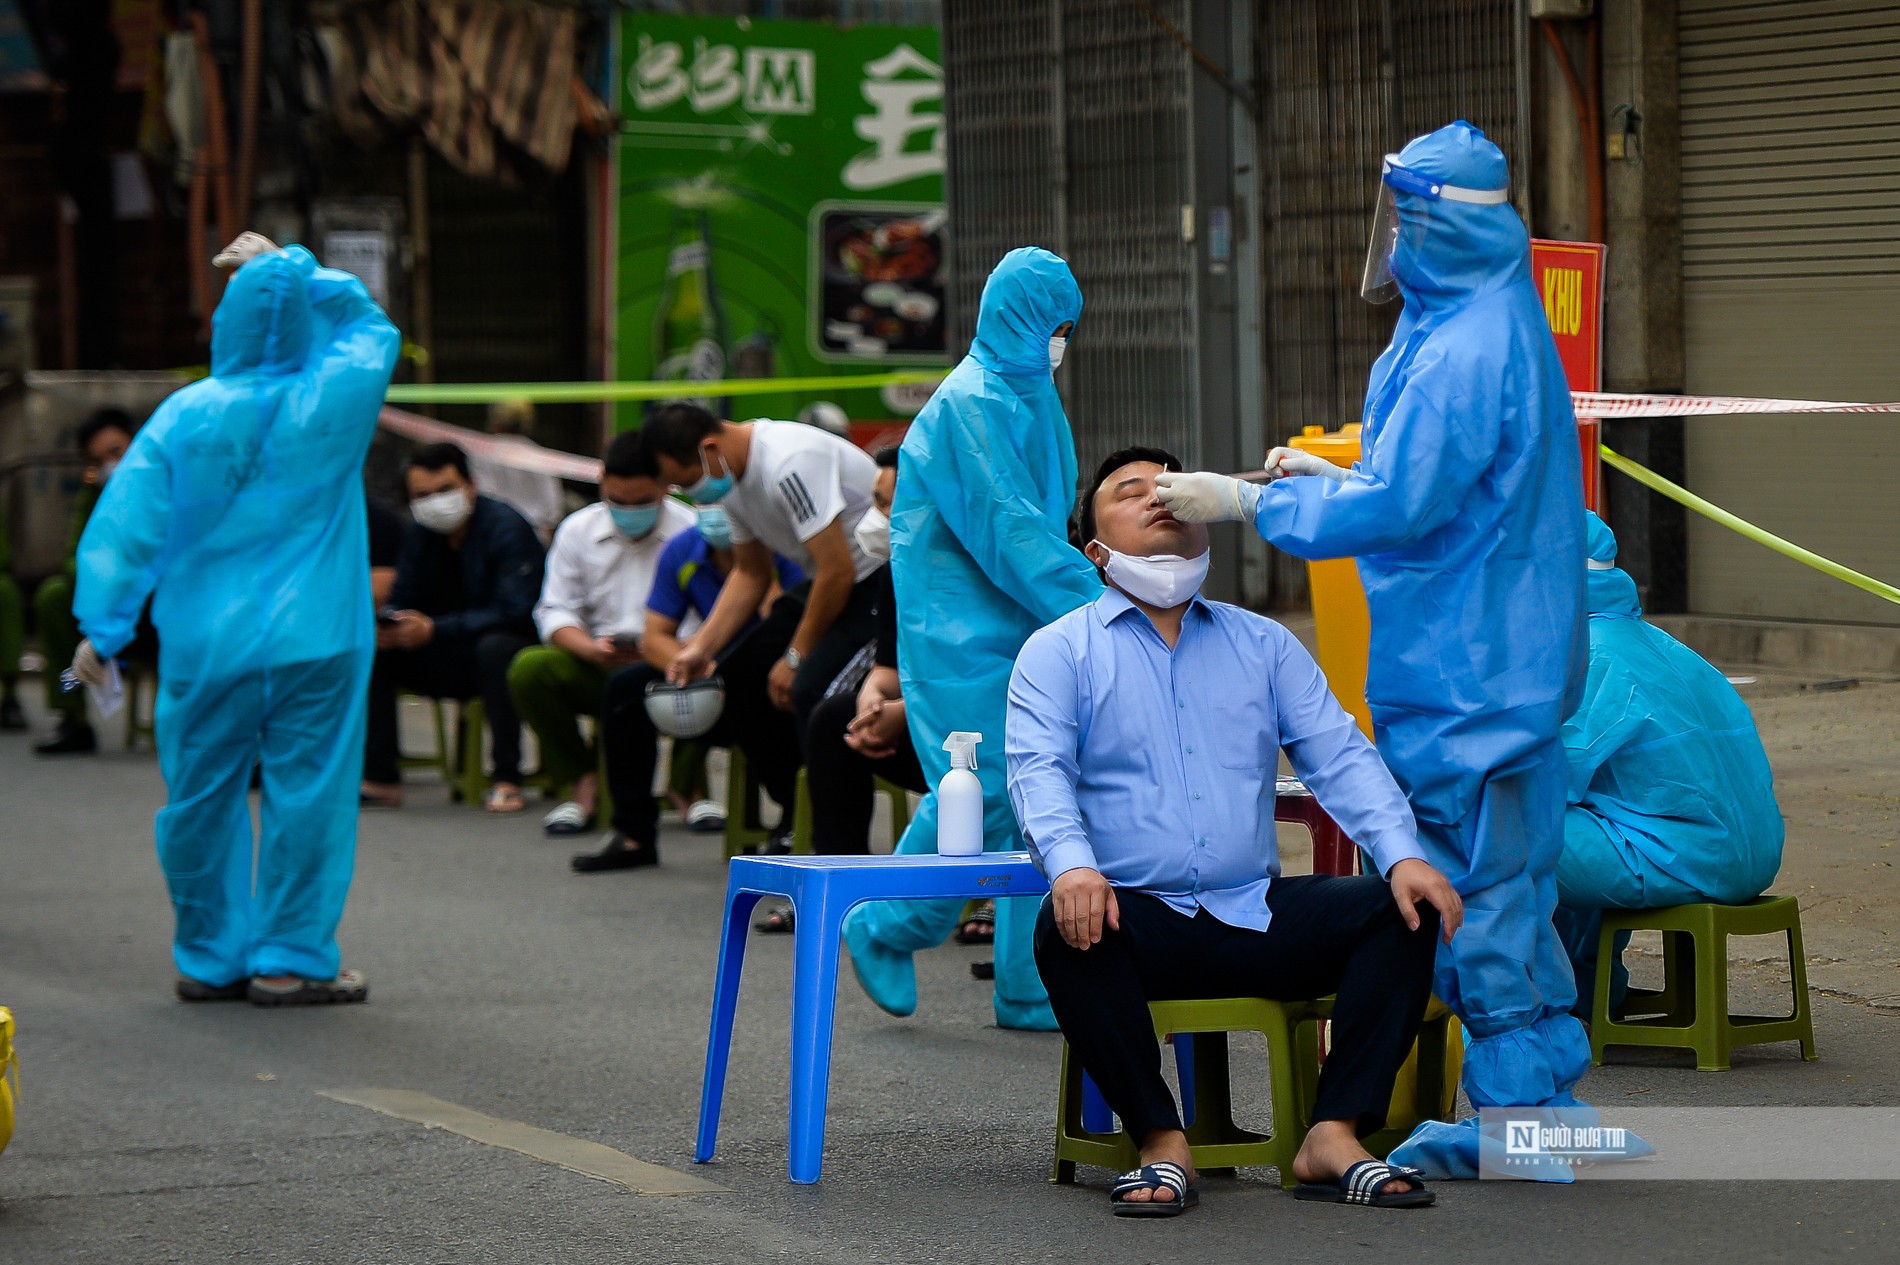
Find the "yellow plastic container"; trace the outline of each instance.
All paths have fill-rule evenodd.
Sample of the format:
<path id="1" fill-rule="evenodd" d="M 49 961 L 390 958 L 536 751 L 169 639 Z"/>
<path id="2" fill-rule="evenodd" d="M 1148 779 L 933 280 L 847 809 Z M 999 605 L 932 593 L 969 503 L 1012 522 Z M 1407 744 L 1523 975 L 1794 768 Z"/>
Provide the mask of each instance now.
<path id="1" fill-rule="evenodd" d="M 14 1020 L 8 1008 L 0 1007 L 0 1151 L 4 1151 L 14 1133 L 15 1113 L 15 1097 L 17 1090 L 17 1058 L 13 1049 Z"/>
<path id="2" fill-rule="evenodd" d="M 1352 716 L 1369 739 L 1372 735 L 1372 725 L 1364 694 L 1369 652 L 1369 618 L 1363 587 L 1353 558 L 1308 562 L 1310 595 L 1315 621 L 1318 661 L 1337 699 Z M 1354 423 L 1330 433 L 1318 426 L 1308 426 L 1303 435 L 1287 440 L 1289 447 L 1314 454 L 1341 466 L 1350 466 L 1361 457 L 1361 425 Z"/>

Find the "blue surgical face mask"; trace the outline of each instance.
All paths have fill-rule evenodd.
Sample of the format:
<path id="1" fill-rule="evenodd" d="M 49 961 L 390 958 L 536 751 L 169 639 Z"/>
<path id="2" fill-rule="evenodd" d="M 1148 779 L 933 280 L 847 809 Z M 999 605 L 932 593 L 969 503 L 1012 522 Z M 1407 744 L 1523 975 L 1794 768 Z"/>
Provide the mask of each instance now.
<path id="1" fill-rule="evenodd" d="M 652 532 L 656 525 L 661 511 L 660 503 L 656 502 L 648 505 L 624 506 L 607 503 L 608 511 L 617 530 L 631 539 L 640 539 Z"/>
<path id="2" fill-rule="evenodd" d="M 735 480 L 723 459 L 719 458 L 722 473 L 716 477 L 711 473 L 711 456 L 702 451 L 703 473 L 701 478 L 683 489 L 684 494 L 697 505 L 711 505 L 723 500 L 732 490 Z"/>
<path id="3" fill-rule="evenodd" d="M 730 522 L 725 509 L 718 505 L 706 505 L 698 509 L 698 529 L 702 537 L 711 548 L 728 551 L 732 545 Z"/>

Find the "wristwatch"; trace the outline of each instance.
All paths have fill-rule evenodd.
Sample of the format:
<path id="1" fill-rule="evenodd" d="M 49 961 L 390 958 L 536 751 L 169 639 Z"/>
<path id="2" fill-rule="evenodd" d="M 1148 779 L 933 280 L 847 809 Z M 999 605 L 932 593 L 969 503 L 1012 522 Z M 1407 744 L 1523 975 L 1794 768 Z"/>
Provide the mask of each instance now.
<path id="1" fill-rule="evenodd" d="M 804 656 L 794 647 L 788 647 L 783 656 L 787 664 L 795 671 L 799 670 L 802 664 Z"/>

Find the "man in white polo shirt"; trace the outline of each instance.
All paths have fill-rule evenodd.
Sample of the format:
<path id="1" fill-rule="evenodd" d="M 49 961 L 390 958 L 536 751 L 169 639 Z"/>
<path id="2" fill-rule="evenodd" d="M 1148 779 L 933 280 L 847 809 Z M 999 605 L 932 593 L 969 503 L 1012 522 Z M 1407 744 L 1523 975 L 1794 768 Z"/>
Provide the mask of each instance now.
<path id="1" fill-rule="evenodd" d="M 738 423 L 720 420 L 696 405 L 676 401 L 653 410 L 642 428 L 642 450 L 665 484 L 677 486 L 696 504 L 723 504 L 730 522 L 735 565 L 712 612 L 674 659 L 668 678 L 681 684 L 713 673 L 720 655 L 752 621 L 774 578 L 774 552 L 798 564 L 810 578 L 802 595 L 805 610 L 782 657 L 774 664 L 767 684 L 774 704 L 795 713 L 801 743 L 812 713 L 835 679 L 877 634 L 877 586 L 862 583 L 883 564 L 865 553 L 856 538 L 857 523 L 871 507 L 877 466 L 857 446 L 813 426 L 767 420 Z"/>
<path id="2" fill-rule="evenodd" d="M 638 435 L 630 433 L 616 437 L 604 456 L 600 500 L 567 517 L 556 531 L 534 617 L 543 645 L 522 649 L 509 668 L 509 686 L 521 717 L 537 735 L 543 773 L 570 795 L 543 819 L 549 835 L 576 835 L 592 827 L 598 796 L 596 760 L 578 725 L 579 716 L 599 716 L 607 677 L 621 667 L 641 661 L 647 599 L 667 541 L 695 524 L 695 514 L 665 493 L 642 460 Z"/>

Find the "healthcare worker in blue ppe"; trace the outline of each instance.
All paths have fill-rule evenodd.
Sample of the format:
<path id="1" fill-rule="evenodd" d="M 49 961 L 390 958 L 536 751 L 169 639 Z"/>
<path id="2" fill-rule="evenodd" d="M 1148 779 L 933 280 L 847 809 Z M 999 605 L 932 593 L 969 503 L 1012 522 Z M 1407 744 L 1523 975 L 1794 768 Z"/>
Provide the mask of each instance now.
<path id="1" fill-rule="evenodd" d="M 1006 791 L 1003 742 L 1009 678 L 1018 652 L 1033 631 L 1100 596 L 1103 586 L 1094 566 L 1068 542 L 1067 525 L 1075 504 L 1078 470 L 1072 433 L 1052 379 L 1082 310 L 1082 295 L 1065 261 L 1044 249 L 1025 246 L 1005 254 L 983 287 L 973 346 L 914 420 L 902 445 L 891 523 L 899 669 L 910 732 L 929 785 L 935 788 L 951 767 L 943 743 L 953 730 L 982 733 L 975 769 L 984 789 L 984 849 L 1009 852 L 1025 846 Z M 891 1014 L 910 1015 L 917 1003 L 912 953 L 941 944 L 956 926 L 962 901 L 908 901 L 865 904 L 847 918 L 844 935 L 858 978 L 874 1001 Z M 994 1009 L 999 1027 L 1053 1031 L 1057 1026 L 1033 958 L 1032 937 L 1039 901 L 1004 898 L 996 911 Z M 935 851 L 939 808 L 934 790 L 925 797 L 897 849 L 904 854 Z"/>
<path id="2" fill-rule="evenodd" d="M 1571 1010 L 1575 992 L 1570 963 L 1552 926 L 1566 778 L 1560 727 L 1579 699 L 1584 677 L 1583 512 L 1578 437 L 1563 370 L 1530 272 L 1527 231 L 1510 205 L 1505 155 L 1476 128 L 1461 121 L 1415 140 L 1386 161 L 1362 291 L 1372 301 L 1405 300 L 1391 343 L 1372 368 L 1363 418 L 1363 458 L 1350 470 L 1283 448 L 1268 454 L 1268 475 L 1280 477 L 1265 488 L 1211 474 L 1159 475 L 1160 497 L 1184 520 L 1250 519 L 1267 541 L 1303 559 L 1357 558 L 1371 618 L 1367 696 L 1378 749 L 1413 806 L 1427 860 L 1449 877 L 1465 902 L 1465 925 L 1438 954 L 1434 991 L 1459 1015 L 1469 1034 L 1462 1081 L 1473 1106 L 1576 1106 L 1571 1090 L 1589 1065 L 1589 1042 Z M 1476 1177 L 1479 1140 L 1475 1117 L 1458 1126 L 1428 1121 L 1390 1157 L 1436 1178 Z M 1567 1180 L 1566 1165 L 1536 1173 Z"/>
<path id="3" fill-rule="evenodd" d="M 309 251 L 246 233 L 217 257 L 236 268 L 213 318 L 210 377 L 174 392 L 138 433 L 102 495 L 79 544 L 75 613 L 84 635 L 72 671 L 89 684 L 108 679 L 108 661 L 130 641 L 148 593 L 161 640 L 155 734 L 169 801 L 156 818 L 157 852 L 174 903 L 177 994 L 187 1001 L 243 999 L 266 1005 L 361 1001 L 368 987 L 360 972 L 341 970 L 335 934 L 353 871 L 367 681 L 374 643 L 361 467 L 398 351 L 400 335 L 355 276 L 318 266 Z M 248 794 L 253 768 L 262 764 L 261 834 L 254 838 Z"/>
<path id="4" fill-rule="evenodd" d="M 1773 774 L 1752 715 L 1724 674 L 1680 642 L 1642 618 L 1635 582 L 1615 564 L 1617 544 L 1611 529 L 1591 512 L 1587 521 L 1588 674 L 1582 703 L 1562 726 L 1568 773 L 1563 851 L 1557 865 L 1557 925 L 1577 973 L 1578 1015 L 1587 1015 L 1594 987 L 1602 909 L 1653 908 L 1700 902 L 1743 904 L 1766 891 L 1780 868 L 1785 828 L 1773 790 Z M 1628 979 L 1619 961 L 1613 966 L 1612 1001 L 1619 1000 Z"/>

